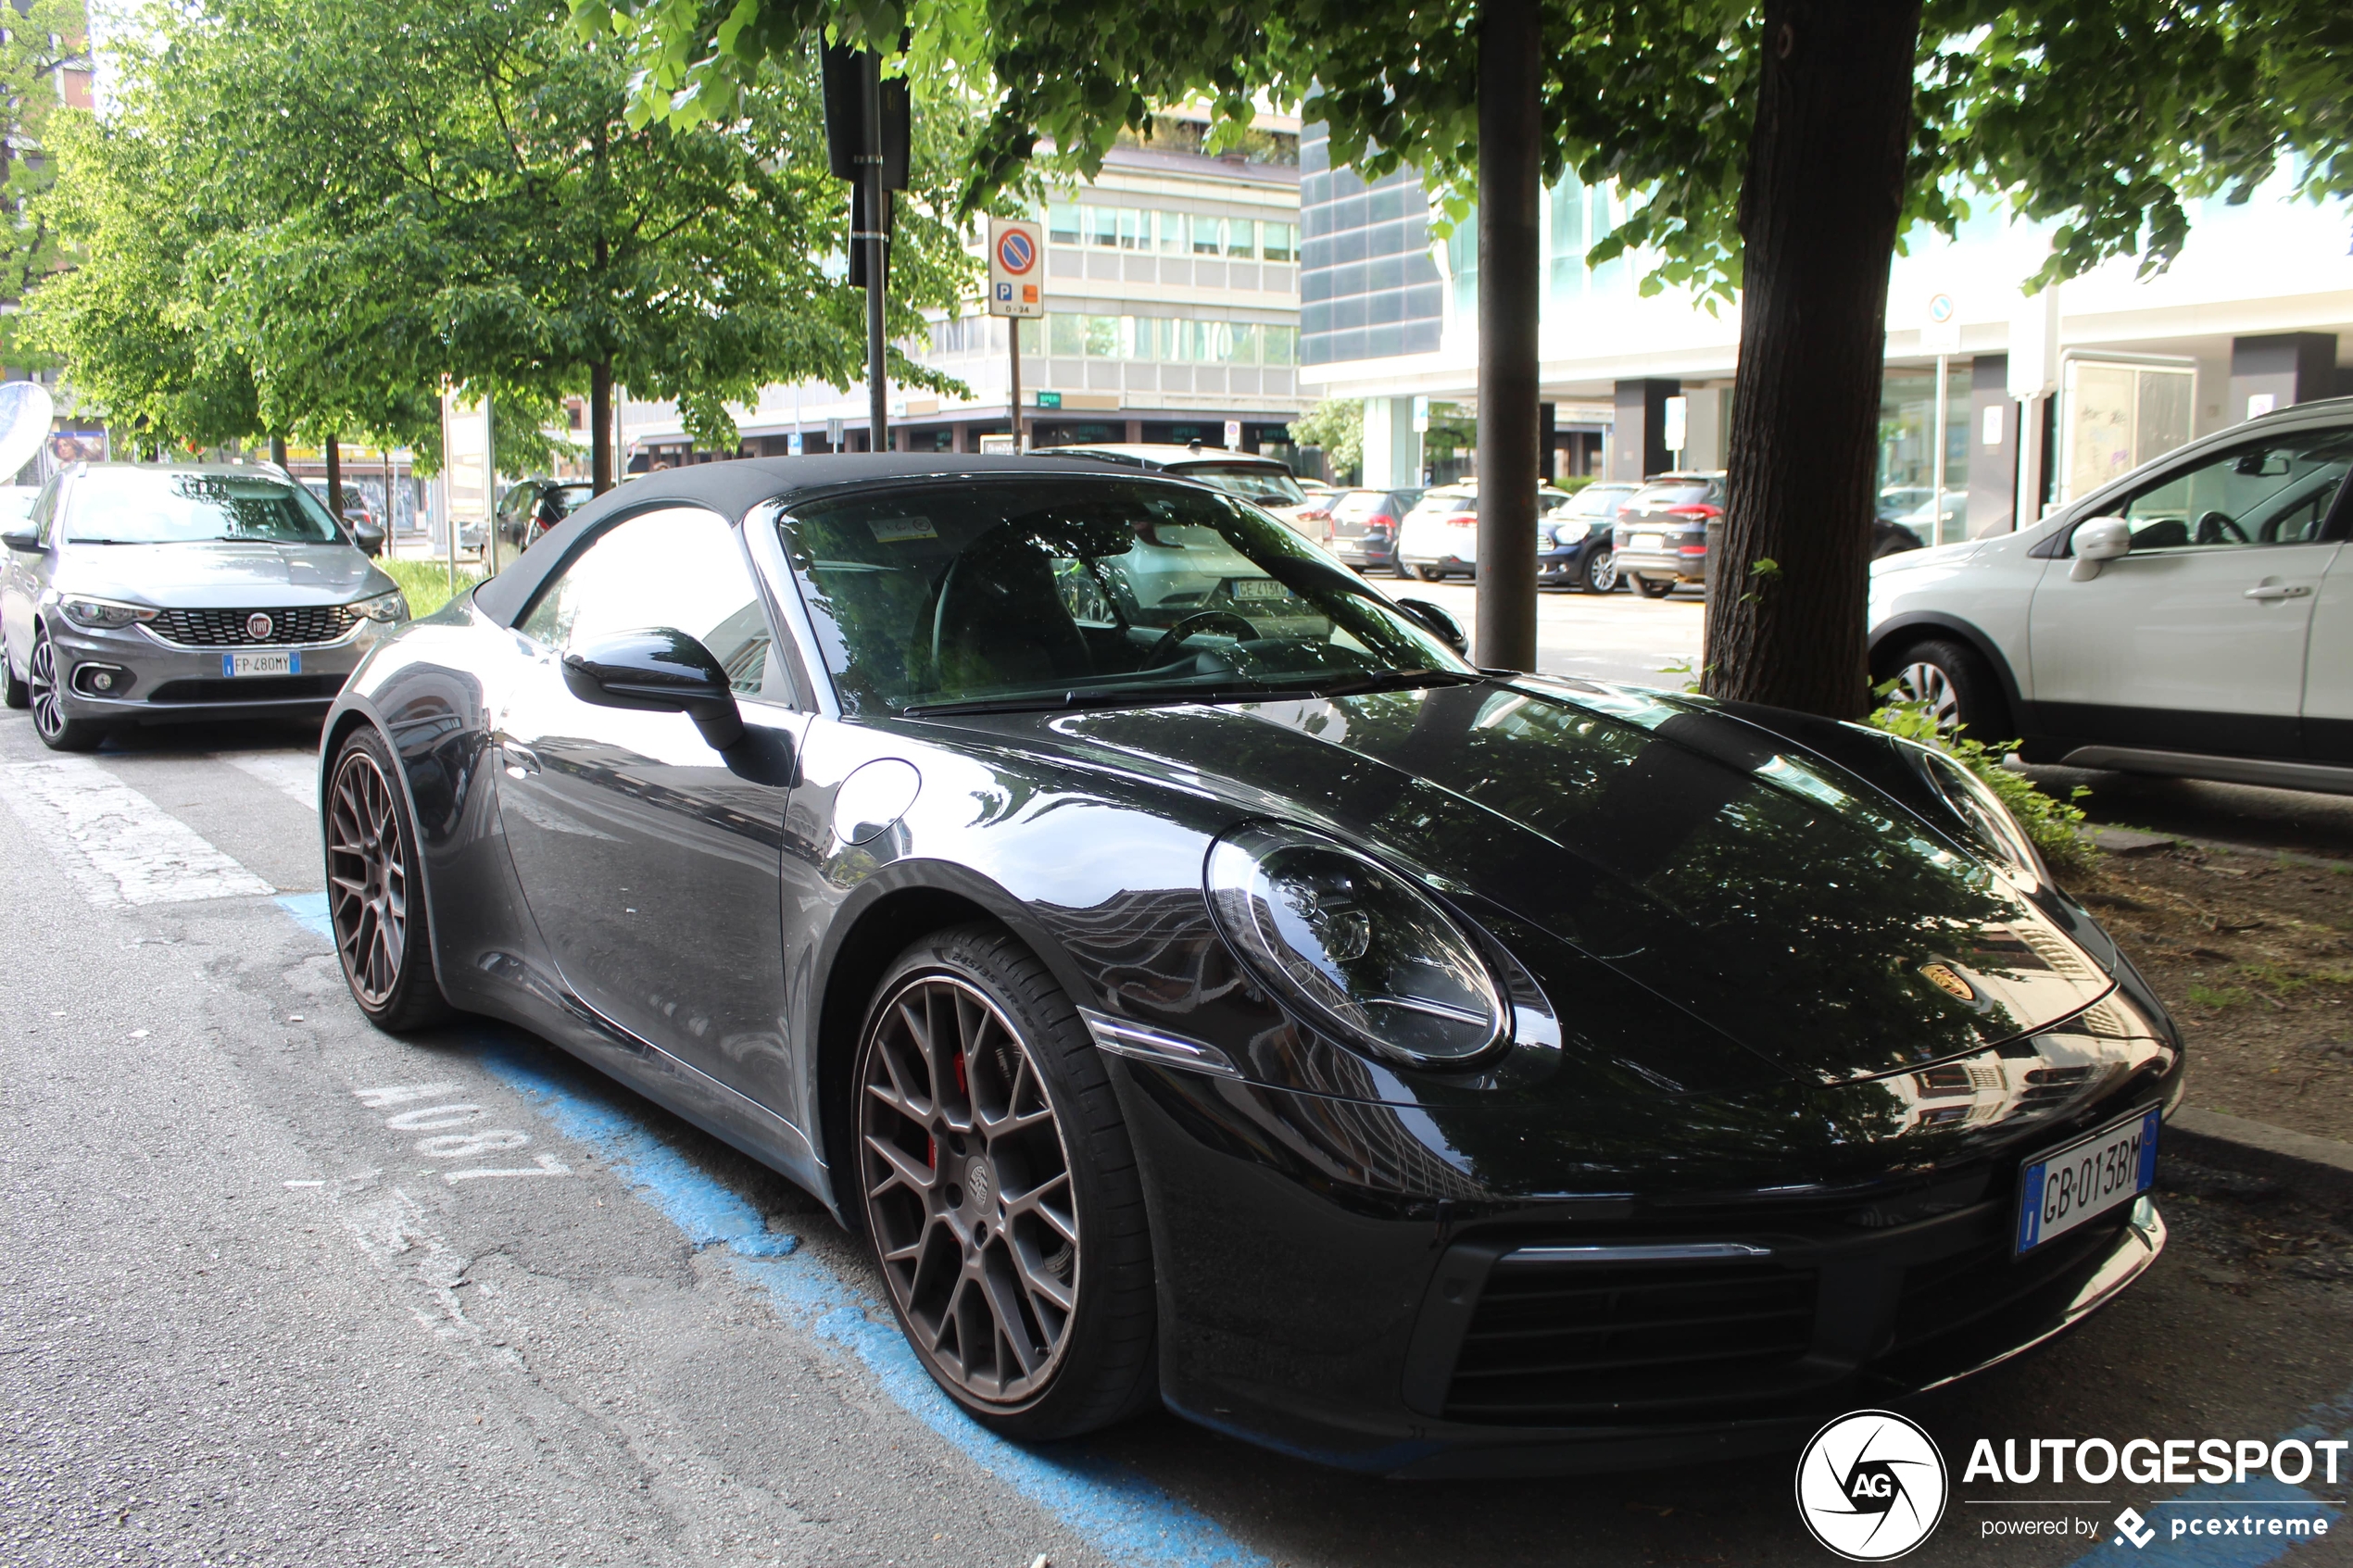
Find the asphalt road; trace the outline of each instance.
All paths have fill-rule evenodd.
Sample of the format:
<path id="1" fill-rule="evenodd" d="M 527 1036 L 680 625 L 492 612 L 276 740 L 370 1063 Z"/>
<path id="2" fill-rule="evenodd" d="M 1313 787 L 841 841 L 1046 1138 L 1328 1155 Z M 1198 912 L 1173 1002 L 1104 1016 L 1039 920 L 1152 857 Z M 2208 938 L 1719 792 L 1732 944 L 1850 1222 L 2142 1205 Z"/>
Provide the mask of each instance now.
<path id="1" fill-rule="evenodd" d="M 1403 1485 L 1335 1474 L 1157 1416 L 1081 1444 L 1025 1450 L 981 1434 L 934 1396 L 891 1327 L 868 1268 L 813 1203 L 771 1174 L 526 1035 L 482 1025 L 402 1041 L 373 1032 L 351 1007 L 318 920 L 318 857 L 303 733 L 218 727 L 148 734 L 93 759 L 60 762 L 15 712 L 0 717 L 0 1562 L 619 1564 L 1292 1564 L 1351 1568 L 1464 1563 L 1831 1562 L 1796 1518 L 1789 1458 L 1592 1480 Z M 2283 1559 L 2280 1538 L 2170 1539 L 2168 1519 L 2222 1512 L 2338 1517 L 2347 1486 L 2031 1486 L 1961 1479 L 1979 1437 L 2269 1438 L 2353 1427 L 2353 1258 L 2324 1214 L 2191 1172 L 2169 1174 L 2174 1247 L 2129 1298 L 2053 1347 L 1907 1408 L 1938 1437 L 1955 1483 L 1945 1519 L 1912 1562 L 2062 1564 L 2088 1559 L 2243 1566 Z M 2088 1537 L 1987 1537 L 1988 1521 L 2083 1519 Z M 2118 1545 L 2109 1521 L 2128 1503 L 2161 1527 L 2146 1550 Z M 2293 1562 L 2353 1561 L 2341 1537 L 2297 1547 Z"/>

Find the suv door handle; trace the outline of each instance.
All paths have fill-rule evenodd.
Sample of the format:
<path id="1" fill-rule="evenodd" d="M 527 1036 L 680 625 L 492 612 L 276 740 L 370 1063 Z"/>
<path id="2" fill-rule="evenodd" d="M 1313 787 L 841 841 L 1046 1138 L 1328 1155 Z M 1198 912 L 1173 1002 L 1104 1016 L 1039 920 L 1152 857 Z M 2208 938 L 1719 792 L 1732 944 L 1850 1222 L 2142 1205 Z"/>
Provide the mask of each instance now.
<path id="1" fill-rule="evenodd" d="M 2312 591 L 2309 585 L 2299 584 L 2264 584 L 2246 590 L 2243 597 L 2256 600 L 2276 600 L 2307 596 Z"/>

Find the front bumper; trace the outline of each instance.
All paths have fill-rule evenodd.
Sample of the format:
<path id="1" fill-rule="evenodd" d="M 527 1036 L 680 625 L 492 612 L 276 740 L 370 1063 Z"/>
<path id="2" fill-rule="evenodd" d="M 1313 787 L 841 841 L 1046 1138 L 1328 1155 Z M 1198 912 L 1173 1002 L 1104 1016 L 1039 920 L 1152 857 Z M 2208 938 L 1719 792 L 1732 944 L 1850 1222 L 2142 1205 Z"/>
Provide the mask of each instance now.
<path id="1" fill-rule="evenodd" d="M 1581 581 L 1586 556 L 1595 544 L 1589 540 L 1574 546 L 1551 546 L 1539 554 L 1537 563 L 1540 586 L 1573 586 Z"/>
<path id="2" fill-rule="evenodd" d="M 2031 1349 L 2113 1299 L 2163 1248 L 2165 1225 L 2145 1199 L 2013 1261 L 2016 1149 L 1829 1201 L 1756 1191 L 1651 1198 L 1624 1193 L 1497 1198 L 1452 1162 L 1423 1112 L 1118 1060 L 1113 1071 L 1147 1185 L 1160 1283 L 1163 1394 L 1171 1408 L 1209 1426 L 1327 1465 L 1405 1476 L 1487 1476 L 1606 1471 L 1787 1450 L 1831 1414 L 1936 1386 Z M 1529 1256 L 1532 1248 L 1696 1246 L 1699 1256 L 1632 1261 Z M 1506 1117 L 1464 1133 L 1523 1144 L 1532 1132 Z"/>
<path id="3" fill-rule="evenodd" d="M 1396 558 L 1394 535 L 1385 533 L 1337 538 L 1331 547 L 1333 554 L 1344 563 L 1361 570 L 1393 568 Z"/>
<path id="4" fill-rule="evenodd" d="M 107 723 L 152 724 L 239 718 L 306 718 L 324 714 L 349 676 L 382 638 L 398 626 L 365 620 L 334 642 L 294 645 L 258 644 L 233 648 L 184 646 L 165 642 L 143 627 L 90 632 L 55 615 L 45 621 L 57 659 L 60 695 L 67 719 Z M 279 676 L 230 676 L 223 662 L 230 653 L 289 653 L 299 657 L 300 673 Z M 122 671 L 115 691 L 104 694 L 90 688 L 88 666 Z"/>

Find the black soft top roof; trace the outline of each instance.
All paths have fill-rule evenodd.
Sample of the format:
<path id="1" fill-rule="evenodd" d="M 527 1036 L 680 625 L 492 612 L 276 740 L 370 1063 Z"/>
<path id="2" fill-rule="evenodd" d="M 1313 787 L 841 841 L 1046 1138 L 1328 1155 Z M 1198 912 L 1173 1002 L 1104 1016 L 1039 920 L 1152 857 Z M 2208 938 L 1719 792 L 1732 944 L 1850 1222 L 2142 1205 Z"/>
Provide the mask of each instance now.
<path id="1" fill-rule="evenodd" d="M 474 607 L 500 624 L 512 625 L 541 584 L 567 558 L 580 540 L 617 516 L 667 506 L 694 505 L 708 508 L 734 523 L 761 504 L 872 483 L 913 480 L 1053 478 L 1088 474 L 1132 480 L 1142 477 L 1135 469 L 1101 461 L 1041 464 L 1032 457 L 888 453 L 827 455 L 726 460 L 663 470 L 628 481 L 577 508 L 534 545 L 513 564 L 474 592 Z"/>

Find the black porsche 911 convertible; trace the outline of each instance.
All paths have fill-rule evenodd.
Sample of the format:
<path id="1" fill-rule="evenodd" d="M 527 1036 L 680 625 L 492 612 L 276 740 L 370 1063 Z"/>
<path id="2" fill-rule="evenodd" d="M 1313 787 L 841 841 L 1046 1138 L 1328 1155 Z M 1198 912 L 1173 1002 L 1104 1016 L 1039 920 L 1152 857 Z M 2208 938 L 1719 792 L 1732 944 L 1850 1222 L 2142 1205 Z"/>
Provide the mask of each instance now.
<path id="1" fill-rule="evenodd" d="M 2177 1031 L 2111 940 L 2052 880 L 1998 797 L 1941 754 L 1850 725 L 1686 696 L 1473 669 L 1442 610 L 1386 597 L 1281 523 L 1217 490 L 1130 470 L 1009 458 L 830 457 L 719 463 L 644 478 L 578 510 L 500 576 L 383 645 L 345 688 L 322 741 L 322 819 L 334 936 L 359 1006 L 388 1030 L 472 1011 L 536 1031 L 806 1186 L 865 1238 L 902 1328 L 942 1387 L 980 1421 L 1018 1438 L 1083 1433 L 1150 1404 L 1322 1461 L 1395 1474 L 1490 1474 L 1631 1466 L 1793 1445 L 1824 1412 L 1937 1386 L 2040 1343 L 2115 1297 L 2164 1244 L 2149 1193 L 2159 1123 L 2183 1081 Z"/>

